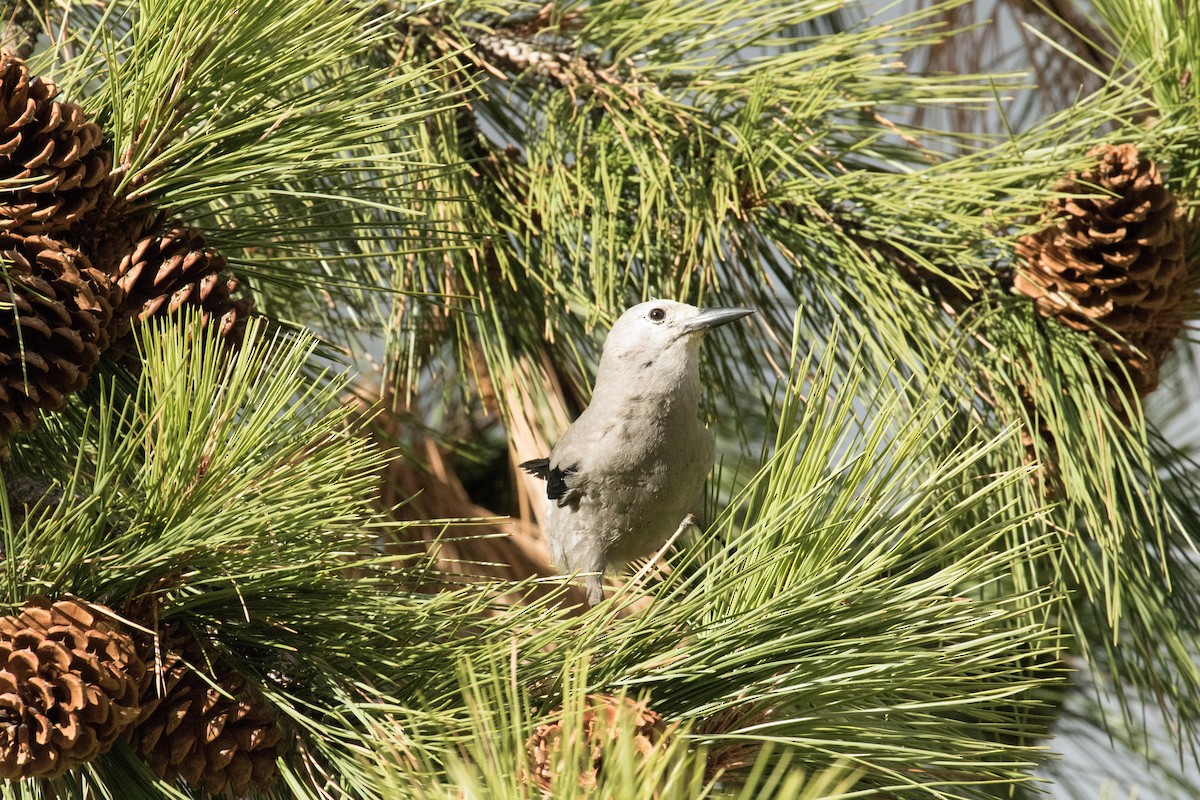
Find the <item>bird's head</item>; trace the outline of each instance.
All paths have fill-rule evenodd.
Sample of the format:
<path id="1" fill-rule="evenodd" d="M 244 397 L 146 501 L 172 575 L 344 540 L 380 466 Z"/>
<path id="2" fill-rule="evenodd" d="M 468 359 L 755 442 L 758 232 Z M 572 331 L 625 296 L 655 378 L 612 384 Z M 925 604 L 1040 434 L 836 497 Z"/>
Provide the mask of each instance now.
<path id="1" fill-rule="evenodd" d="M 668 354 L 695 353 L 704 335 L 711 330 L 753 313 L 752 309 L 738 308 L 700 309 L 694 306 L 669 300 L 651 300 L 634 306 L 625 311 L 611 329 L 604 346 L 604 360 L 639 370 L 662 365 L 659 359 Z"/>

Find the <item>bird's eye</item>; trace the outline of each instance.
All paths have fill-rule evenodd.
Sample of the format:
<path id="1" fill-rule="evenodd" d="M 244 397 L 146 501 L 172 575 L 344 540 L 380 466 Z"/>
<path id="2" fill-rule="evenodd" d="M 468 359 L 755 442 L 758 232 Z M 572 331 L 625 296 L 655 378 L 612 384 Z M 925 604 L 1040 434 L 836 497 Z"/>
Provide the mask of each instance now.
<path id="1" fill-rule="evenodd" d="M 650 320 L 656 322 L 662 322 L 665 318 L 666 314 L 664 309 L 656 307 L 656 308 L 651 309 L 648 315 Z"/>

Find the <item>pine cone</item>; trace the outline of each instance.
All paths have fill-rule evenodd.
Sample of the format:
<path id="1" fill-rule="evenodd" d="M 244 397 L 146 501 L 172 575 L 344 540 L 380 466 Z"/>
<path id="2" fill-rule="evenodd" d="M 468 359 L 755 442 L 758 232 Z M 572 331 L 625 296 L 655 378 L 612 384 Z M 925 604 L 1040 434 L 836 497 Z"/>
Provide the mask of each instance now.
<path id="1" fill-rule="evenodd" d="M 86 256 L 57 240 L 43 236 L 23 237 L 10 232 L 0 232 L 0 261 L 6 263 L 7 279 L 0 284 L 0 337 L 4 340 L 0 350 L 0 444 L 6 443 L 14 432 L 31 429 L 36 423 L 38 409 L 59 410 L 65 406 L 68 394 L 83 389 L 102 351 L 110 344 L 113 288 L 107 276 L 92 267 Z"/>
<path id="2" fill-rule="evenodd" d="M 253 304 L 249 298 L 233 299 L 240 283 L 226 272 L 227 261 L 219 252 L 207 246 L 205 239 L 197 230 L 175 227 L 164 233 L 143 238 L 119 263 L 116 279 L 125 295 L 125 310 L 137 323 L 153 317 L 174 314 L 187 307 L 200 309 L 204 325 L 217 324 L 222 337 L 232 344 L 240 343 Z"/>
<path id="3" fill-rule="evenodd" d="M 632 734 L 633 746 L 645 760 L 666 735 L 666 726 L 662 717 L 641 703 L 627 698 L 600 694 L 590 694 L 586 696 L 581 723 L 582 749 L 586 760 L 578 765 L 563 765 L 559 754 L 564 736 L 575 737 L 581 733 L 564 729 L 560 710 L 560 718 L 537 727 L 526 743 L 530 774 L 537 785 L 548 792 L 551 788 L 556 771 L 565 768 L 577 771 L 579 788 L 590 789 L 596 787 L 602 767 L 602 742 L 617 740 L 623 732 L 623 723 L 628 724 L 628 720 L 636 720 L 636 727 Z"/>
<path id="4" fill-rule="evenodd" d="M 721 737 L 769 721 L 775 712 L 770 708 L 761 708 L 749 702 L 724 709 L 700 720 L 692 729 L 692 735 Z M 711 781 L 726 773 L 753 764 L 762 749 L 762 741 L 728 739 L 719 739 L 708 749 L 704 780 Z"/>
<path id="5" fill-rule="evenodd" d="M 1039 312 L 1077 330 L 1093 331 L 1100 341 L 1105 359 L 1128 370 L 1133 389 L 1142 397 L 1158 387 L 1160 366 L 1184 325 L 1180 305 L 1190 288 L 1185 251 L 1186 227 L 1174 196 L 1164 185 L 1156 165 L 1139 154 L 1134 144 L 1094 148 L 1089 154 L 1099 159 L 1096 167 L 1071 177 L 1059 188 L 1070 195 L 1094 194 L 1086 198 L 1064 197 L 1051 203 L 1046 216 L 1053 224 L 1020 240 L 1016 251 L 1025 266 L 1014 278 L 1014 288 L 1034 299 Z"/>
<path id="6" fill-rule="evenodd" d="M 145 305 L 140 319 L 146 319 L 152 316 L 174 315 L 187 307 L 199 309 L 203 326 L 217 325 L 219 334 L 230 344 L 239 344 L 244 334 L 246 322 L 254 305 L 249 297 L 234 298 L 240 287 L 239 281 L 227 273 L 210 273 L 196 282 L 182 286 L 169 296 L 159 296 Z"/>
<path id="7" fill-rule="evenodd" d="M 475 46 L 478 52 L 491 62 L 497 63 L 514 72 L 528 71 L 548 77 L 557 82 L 566 85 L 572 82 L 574 77 L 571 71 L 573 60 L 572 54 L 538 46 L 533 42 L 504 31 L 495 34 L 481 33 L 476 39 Z"/>
<path id="8" fill-rule="evenodd" d="M 492 33 L 479 34 L 474 41 L 474 49 L 477 59 L 486 64 L 489 72 L 502 75 L 507 72 L 528 73 L 547 78 L 563 87 L 573 88 L 581 84 L 621 83 L 614 69 L 601 67 L 596 54 L 567 38 L 526 33 L 518 30 L 501 28 Z"/>
<path id="9" fill-rule="evenodd" d="M 108 750 L 123 730 L 139 716 L 138 700 L 148 675 L 130 637 L 105 615 L 107 609 L 67 598 L 52 603 L 44 597 L 31 597 L 18 615 L 0 618 L 0 778 L 12 780 L 34 777 L 50 778 L 90 761 Z"/>
<path id="10" fill-rule="evenodd" d="M 286 741 L 275 710 L 241 675 L 220 660 L 207 659 L 194 638 L 184 633 L 169 636 L 162 660 L 162 687 L 153 682 L 142 698 L 142 712 L 130 734 L 131 747 L 143 757 L 155 773 L 167 780 L 181 779 L 193 789 L 242 796 L 253 788 L 264 789 L 276 778 L 276 760 L 286 749 Z"/>
<path id="11" fill-rule="evenodd" d="M 97 125 L 88 121 L 82 108 L 74 103 L 54 101 L 58 88 L 48 79 L 30 76 L 24 62 L 5 52 L 0 59 L 0 181 L 22 183 L 21 187 L 4 194 L 0 207 L 0 226 L 26 235 L 62 230 L 73 224 L 97 204 L 112 163 L 111 153 L 101 147 L 102 133 Z"/>
<path id="12" fill-rule="evenodd" d="M 138 242 L 162 229 L 165 215 L 152 207 L 140 206 L 114 194 L 116 178 L 111 175 L 104 183 L 97 205 L 78 222 L 63 234 L 62 238 L 89 256 L 94 266 L 109 275 L 116 275 L 122 260 L 133 252 Z"/>

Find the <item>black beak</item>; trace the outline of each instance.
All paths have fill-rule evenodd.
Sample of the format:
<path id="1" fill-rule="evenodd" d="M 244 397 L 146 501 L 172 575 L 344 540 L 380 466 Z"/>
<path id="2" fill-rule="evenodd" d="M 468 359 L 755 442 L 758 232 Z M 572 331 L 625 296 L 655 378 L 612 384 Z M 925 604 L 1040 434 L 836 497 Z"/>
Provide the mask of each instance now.
<path id="1" fill-rule="evenodd" d="M 685 333 L 704 332 L 724 325 L 754 313 L 753 309 L 737 308 L 717 308 L 703 310 L 700 314 L 683 324 L 682 328 Z"/>

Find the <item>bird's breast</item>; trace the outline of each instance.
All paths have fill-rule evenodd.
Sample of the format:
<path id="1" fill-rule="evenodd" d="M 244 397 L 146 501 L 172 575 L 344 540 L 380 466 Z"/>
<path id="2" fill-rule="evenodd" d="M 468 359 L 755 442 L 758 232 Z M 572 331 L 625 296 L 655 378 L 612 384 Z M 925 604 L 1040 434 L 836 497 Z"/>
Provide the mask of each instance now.
<path id="1" fill-rule="evenodd" d="M 698 419 L 699 383 L 690 379 L 679 380 L 598 386 L 591 405 L 560 440 L 551 455 L 551 466 L 575 468 L 567 503 L 554 508 L 546 529 L 559 564 L 579 564 L 581 552 L 595 545 L 608 561 L 622 561 L 648 554 L 661 545 L 689 512 L 700 512 L 703 484 L 713 462 L 713 436 Z"/>
<path id="2" fill-rule="evenodd" d="M 701 492 L 704 480 L 713 463 L 713 443 L 711 434 L 693 414 L 690 419 L 667 414 L 654 418 L 631 417 L 613 420 L 610 428 L 598 443 L 588 462 L 597 466 L 590 476 L 595 488 L 593 499 L 609 507 L 610 513 L 628 519 L 633 526 L 643 525 L 647 517 L 682 515 L 688 512 Z M 670 523 L 673 527 L 680 520 L 676 519 Z"/>

